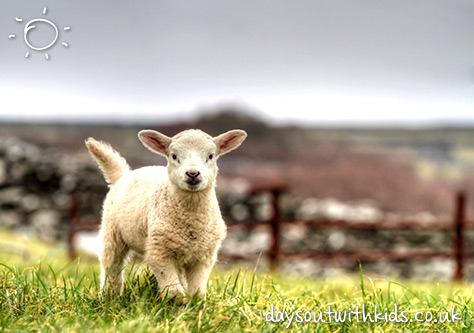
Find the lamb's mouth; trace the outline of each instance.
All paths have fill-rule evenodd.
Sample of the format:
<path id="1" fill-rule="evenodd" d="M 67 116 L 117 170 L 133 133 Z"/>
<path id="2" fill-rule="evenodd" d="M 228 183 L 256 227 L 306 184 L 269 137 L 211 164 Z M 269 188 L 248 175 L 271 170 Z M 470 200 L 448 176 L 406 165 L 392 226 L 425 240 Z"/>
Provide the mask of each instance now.
<path id="1" fill-rule="evenodd" d="M 185 182 L 188 184 L 188 188 L 191 190 L 197 190 L 199 186 L 198 185 L 202 182 L 199 180 L 194 179 L 190 179 Z"/>

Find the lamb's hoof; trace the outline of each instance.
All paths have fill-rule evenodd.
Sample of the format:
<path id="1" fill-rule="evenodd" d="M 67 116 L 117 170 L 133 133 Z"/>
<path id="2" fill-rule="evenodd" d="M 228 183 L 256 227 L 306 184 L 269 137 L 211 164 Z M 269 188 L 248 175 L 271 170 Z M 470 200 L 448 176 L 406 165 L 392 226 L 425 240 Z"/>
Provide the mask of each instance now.
<path id="1" fill-rule="evenodd" d="M 178 302 L 180 305 L 184 305 L 190 302 L 191 298 L 187 296 L 185 296 L 178 300 Z"/>
<path id="2" fill-rule="evenodd" d="M 111 299 L 116 298 L 121 296 L 123 292 L 123 284 L 117 284 L 113 286 L 111 285 L 106 285 L 102 286 L 99 292 L 99 298 L 102 299 L 107 299 L 105 298 Z"/>
<path id="3" fill-rule="evenodd" d="M 184 297 L 182 298 L 181 303 L 182 304 L 186 304 L 190 302 L 191 300 L 198 301 L 202 300 L 206 300 L 206 292 L 197 291 L 194 295 L 190 295 L 188 294 Z"/>
<path id="4" fill-rule="evenodd" d="M 168 287 L 163 295 L 164 297 L 165 295 L 168 300 L 174 300 L 179 304 L 185 304 L 184 299 L 186 298 L 185 296 L 185 292 L 182 286 L 180 285 L 173 285 Z"/>

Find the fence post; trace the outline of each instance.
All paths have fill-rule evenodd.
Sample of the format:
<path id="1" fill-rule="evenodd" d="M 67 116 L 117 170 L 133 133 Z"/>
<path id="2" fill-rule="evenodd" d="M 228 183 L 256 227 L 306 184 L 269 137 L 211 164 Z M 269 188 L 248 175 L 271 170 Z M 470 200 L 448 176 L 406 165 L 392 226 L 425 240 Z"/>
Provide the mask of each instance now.
<path id="1" fill-rule="evenodd" d="M 281 192 L 280 189 L 273 189 L 271 192 L 271 196 L 272 214 L 270 222 L 271 230 L 271 242 L 269 254 L 270 268 L 273 273 L 278 267 L 278 263 L 280 255 L 280 208 L 279 201 Z"/>
<path id="2" fill-rule="evenodd" d="M 464 237 L 466 214 L 466 196 L 464 192 L 458 192 L 456 196 L 455 208 L 454 225 L 454 258 L 456 263 L 456 267 L 454 277 L 454 281 L 459 282 L 463 281 L 464 277 L 464 268 L 465 252 L 464 248 L 465 242 Z"/>

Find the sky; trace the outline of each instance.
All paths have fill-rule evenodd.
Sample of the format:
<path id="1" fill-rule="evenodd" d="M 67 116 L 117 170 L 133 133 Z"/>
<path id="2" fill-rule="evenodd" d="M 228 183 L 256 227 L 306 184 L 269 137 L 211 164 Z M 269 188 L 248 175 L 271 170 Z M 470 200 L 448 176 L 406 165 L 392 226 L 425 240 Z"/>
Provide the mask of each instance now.
<path id="1" fill-rule="evenodd" d="M 91 0 L 2 0 L 0 14 L 0 121 L 144 122 L 169 122 L 188 119 L 227 105 L 236 105 L 278 124 L 351 124 L 457 122 L 474 124 L 474 0 L 231 0 L 169 1 Z M 59 30 L 55 45 L 46 50 L 34 51 L 24 41 L 24 29 L 29 21 L 38 18 L 50 20 Z M 51 24 L 37 21 L 26 37 L 30 44 L 38 48 L 54 41 L 55 31 Z"/>

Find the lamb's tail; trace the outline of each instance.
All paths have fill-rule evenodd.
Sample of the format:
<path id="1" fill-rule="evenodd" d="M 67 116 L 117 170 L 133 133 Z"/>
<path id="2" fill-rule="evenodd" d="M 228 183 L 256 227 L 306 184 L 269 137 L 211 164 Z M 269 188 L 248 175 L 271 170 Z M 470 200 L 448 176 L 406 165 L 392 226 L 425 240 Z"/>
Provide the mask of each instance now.
<path id="1" fill-rule="evenodd" d="M 85 143 L 90 153 L 93 158 L 97 163 L 103 174 L 106 181 L 111 185 L 117 182 L 124 174 L 130 170 L 129 166 L 125 159 L 107 143 L 98 141 L 92 138 L 88 138 Z"/>

